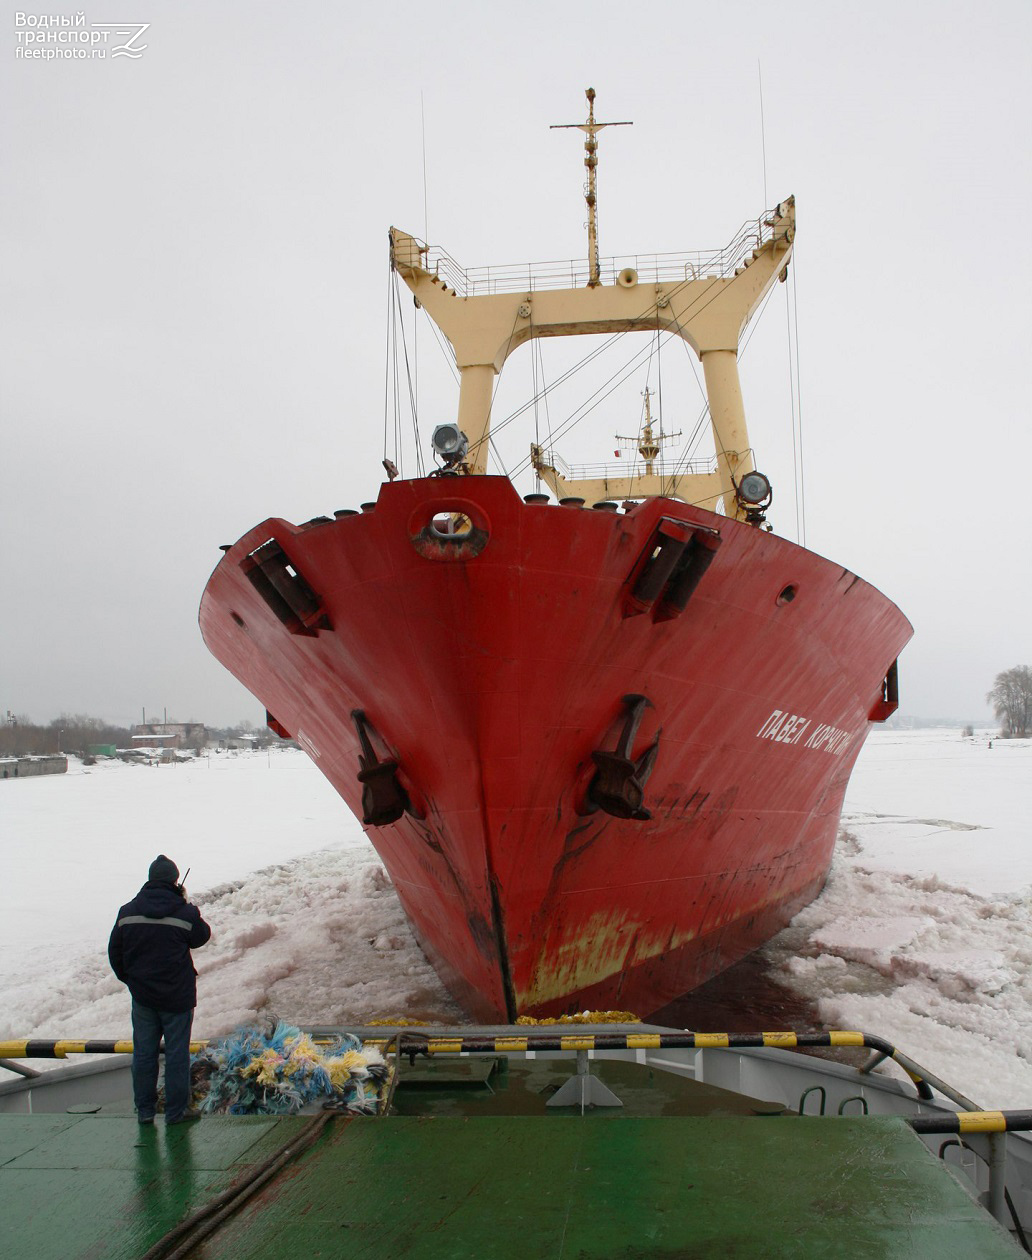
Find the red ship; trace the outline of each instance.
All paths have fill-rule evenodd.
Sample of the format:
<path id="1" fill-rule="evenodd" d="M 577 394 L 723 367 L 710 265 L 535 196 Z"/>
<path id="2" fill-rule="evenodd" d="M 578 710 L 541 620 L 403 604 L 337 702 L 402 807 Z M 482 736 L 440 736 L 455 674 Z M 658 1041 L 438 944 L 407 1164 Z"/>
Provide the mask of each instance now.
<path id="1" fill-rule="evenodd" d="M 896 659 L 912 628 L 889 599 L 842 567 L 772 533 L 766 525 L 770 483 L 754 466 L 737 376 L 737 349 L 744 325 L 790 262 L 796 219 L 791 199 L 744 229 L 726 251 L 599 262 L 594 217 L 597 132 L 591 91 L 585 133 L 589 220 L 588 264 L 468 272 L 403 232 L 392 230 L 392 266 L 453 347 L 461 379 L 458 421 L 434 431 L 437 475 L 388 481 L 373 504 L 296 526 L 274 517 L 227 549 L 203 595 L 199 621 L 208 648 L 266 707 L 272 729 L 299 742 L 366 827 L 423 948 L 459 1001 L 480 1021 L 618 1007 L 647 1015 L 713 976 L 765 941 L 820 891 L 827 875 L 848 777 L 870 727 L 896 708 Z M 485 475 L 493 384 L 511 350 L 537 337 L 658 331 L 683 338 L 703 362 L 716 455 L 708 465 L 660 473 L 648 394 L 634 462 L 589 478 L 567 474 L 551 452 L 533 447 L 534 467 L 560 501 L 538 492 L 521 499 L 509 478 Z"/>

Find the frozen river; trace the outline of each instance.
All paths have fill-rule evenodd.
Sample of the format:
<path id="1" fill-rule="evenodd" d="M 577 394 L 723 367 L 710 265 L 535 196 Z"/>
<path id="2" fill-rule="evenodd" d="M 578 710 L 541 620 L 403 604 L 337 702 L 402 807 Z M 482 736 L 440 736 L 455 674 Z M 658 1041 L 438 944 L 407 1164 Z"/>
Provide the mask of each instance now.
<path id="1" fill-rule="evenodd" d="M 415 945 L 388 879 L 361 829 L 307 758 L 297 751 L 216 756 L 176 766 L 71 765 L 68 775 L 0 783 L 0 834 L 4 836 L 0 900 L 0 1036 L 123 1036 L 130 1026 L 128 993 L 106 969 L 106 940 L 115 911 L 144 881 L 148 863 L 161 850 L 191 870 L 188 890 L 214 928 L 214 942 L 195 956 L 200 974 L 196 1035 L 218 1035 L 261 1014 L 305 1022 L 336 1023 L 402 1015 L 451 1021 L 460 1015 Z M 823 894 L 751 962 L 747 973 L 825 1026 L 880 1033 L 984 1106 L 1032 1107 L 1032 833 L 1032 742 L 962 738 L 958 730 L 876 731 L 862 753 L 851 783 L 831 877 Z M 757 1021 L 793 1006 L 755 999 Z M 735 1022 L 745 1029 L 753 1012 L 746 1010 Z"/>

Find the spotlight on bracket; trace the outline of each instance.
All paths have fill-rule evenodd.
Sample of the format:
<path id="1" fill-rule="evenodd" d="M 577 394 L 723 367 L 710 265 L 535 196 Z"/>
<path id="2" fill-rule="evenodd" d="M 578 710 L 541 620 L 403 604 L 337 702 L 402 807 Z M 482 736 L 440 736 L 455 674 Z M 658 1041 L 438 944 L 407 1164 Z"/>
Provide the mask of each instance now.
<path id="1" fill-rule="evenodd" d="M 772 500 L 772 488 L 769 479 L 763 474 L 757 471 L 752 471 L 745 474 L 736 486 L 736 497 L 741 507 L 745 509 L 747 523 L 761 525 L 765 520 L 765 510 L 769 507 Z"/>
<path id="2" fill-rule="evenodd" d="M 743 504 L 757 506 L 770 500 L 772 494 L 771 485 L 768 478 L 760 472 L 754 471 L 743 476 L 738 486 L 738 497 Z"/>
<path id="3" fill-rule="evenodd" d="M 468 450 L 468 440 L 465 434 L 453 423 L 440 424 L 433 430 L 432 443 L 435 454 L 449 467 L 462 462 L 466 457 Z"/>

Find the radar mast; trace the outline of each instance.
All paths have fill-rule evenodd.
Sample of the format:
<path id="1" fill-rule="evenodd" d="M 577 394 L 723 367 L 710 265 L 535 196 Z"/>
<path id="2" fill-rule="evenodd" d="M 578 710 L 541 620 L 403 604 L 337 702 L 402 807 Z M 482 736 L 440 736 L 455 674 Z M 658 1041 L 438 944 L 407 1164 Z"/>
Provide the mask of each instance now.
<path id="1" fill-rule="evenodd" d="M 645 401 L 645 417 L 640 434 L 635 437 L 616 434 L 617 440 L 636 450 L 644 462 L 646 476 L 652 476 L 655 462 L 661 452 L 662 445 L 682 435 L 681 430 L 673 434 L 663 433 L 661 420 L 658 436 L 653 434 L 651 410 L 650 403 L 651 391 L 647 386 L 643 393 Z"/>
<path id="2" fill-rule="evenodd" d="M 585 123 L 552 125 L 550 129 L 579 129 L 585 133 L 585 155 L 584 164 L 588 173 L 585 197 L 588 209 L 588 254 L 589 274 L 588 287 L 594 288 L 601 284 L 599 251 L 597 229 L 597 198 L 596 179 L 598 142 L 596 137 L 599 131 L 609 126 L 634 125 L 627 121 L 608 123 L 597 123 L 594 118 L 594 102 L 596 93 L 590 86 L 586 91 L 589 108 Z"/>

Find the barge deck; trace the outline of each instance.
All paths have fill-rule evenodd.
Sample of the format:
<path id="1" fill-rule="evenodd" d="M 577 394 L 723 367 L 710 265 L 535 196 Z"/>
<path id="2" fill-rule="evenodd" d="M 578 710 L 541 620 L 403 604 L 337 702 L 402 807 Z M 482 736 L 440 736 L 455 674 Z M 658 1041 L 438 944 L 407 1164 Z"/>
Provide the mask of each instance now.
<path id="1" fill-rule="evenodd" d="M 825 1258 L 1015 1257 L 1015 1245 L 900 1117 L 798 1116 L 781 1105 L 618 1060 L 593 1060 L 592 1072 L 621 1098 L 622 1107 L 548 1107 L 558 1087 L 570 1077 L 570 1061 L 487 1057 L 437 1060 L 402 1073 L 390 1117 L 330 1116 L 308 1148 L 302 1138 L 313 1117 L 216 1116 L 174 1127 L 137 1125 L 128 1099 L 77 1104 L 62 1114 L 0 1114 L 0 1236 L 5 1254 L 69 1260 L 140 1258 L 190 1215 L 291 1144 L 299 1153 L 187 1255 L 262 1260 L 287 1254 L 363 1259 L 391 1255 L 433 1260 L 475 1257 L 479 1260 L 584 1260 L 753 1255 Z"/>

